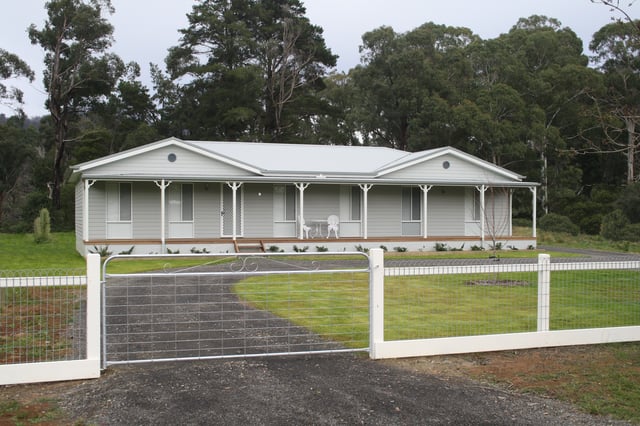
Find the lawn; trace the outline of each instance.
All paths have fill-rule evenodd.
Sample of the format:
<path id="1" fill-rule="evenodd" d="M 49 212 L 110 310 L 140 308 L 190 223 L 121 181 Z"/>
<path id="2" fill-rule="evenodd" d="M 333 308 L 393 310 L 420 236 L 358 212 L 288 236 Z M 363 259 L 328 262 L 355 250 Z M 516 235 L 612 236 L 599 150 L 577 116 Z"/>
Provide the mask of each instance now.
<path id="1" fill-rule="evenodd" d="M 478 282 L 491 282 L 486 275 L 451 275 L 396 277 L 385 277 L 385 339 L 393 340 L 446 337 L 535 331 L 537 327 L 537 279 L 535 273 L 506 273 L 500 275 L 499 281 L 510 285 L 472 285 Z M 234 288 L 241 298 L 257 308 L 267 310 L 323 335 L 329 331 L 342 330 L 339 334 L 356 342 L 366 340 L 368 333 L 368 279 L 365 274 L 306 275 L 251 277 L 237 284 Z M 551 273 L 551 330 L 640 325 L 640 305 L 637 300 L 640 271 L 566 271 Z"/>
<path id="2" fill-rule="evenodd" d="M 50 242 L 35 244 L 32 234 L 0 234 L 0 277 L 4 273 L 11 276 L 10 271 L 20 271 L 21 276 L 27 274 L 31 271 L 37 271 L 62 275 L 69 274 L 69 269 L 75 269 L 72 274 L 79 274 L 78 269 L 85 270 L 87 261 L 75 250 L 75 234 L 71 231 L 61 233 L 53 233 Z M 220 262 L 221 258 L 212 258 L 200 257 L 196 259 L 174 257 L 170 260 L 164 259 L 119 259 L 111 262 L 107 272 L 116 273 L 121 273 L 153 271 L 192 266 L 210 262 Z"/>
<path id="3" fill-rule="evenodd" d="M 64 269 L 85 268 L 85 260 L 75 249 L 75 234 L 71 232 L 64 233 L 53 233 L 50 242 L 35 244 L 32 234 L 0 234 L 0 271 L 7 270 Z"/>

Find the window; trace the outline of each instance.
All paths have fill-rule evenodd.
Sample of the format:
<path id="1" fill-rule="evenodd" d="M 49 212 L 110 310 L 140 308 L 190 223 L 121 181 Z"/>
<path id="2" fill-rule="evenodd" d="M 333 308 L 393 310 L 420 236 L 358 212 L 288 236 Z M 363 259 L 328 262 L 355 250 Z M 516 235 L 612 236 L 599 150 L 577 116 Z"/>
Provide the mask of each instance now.
<path id="1" fill-rule="evenodd" d="M 355 221 L 361 221 L 361 189 L 357 186 L 352 186 L 351 189 L 350 212 L 350 220 Z"/>
<path id="2" fill-rule="evenodd" d="M 169 187 L 168 196 L 168 215 L 170 221 L 179 222 L 188 222 L 193 221 L 193 214 L 194 210 L 193 205 L 194 198 L 193 193 L 193 184 L 177 184 Z"/>
<path id="3" fill-rule="evenodd" d="M 182 214 L 181 221 L 193 221 L 193 184 L 181 184 L 182 200 Z"/>
<path id="4" fill-rule="evenodd" d="M 296 205 L 295 201 L 296 197 L 296 187 L 290 185 L 285 186 L 284 207 L 285 217 L 283 218 L 287 221 L 296 221 Z"/>
<path id="5" fill-rule="evenodd" d="M 473 198 L 472 213 L 472 220 L 476 221 L 480 221 L 481 219 L 481 208 L 480 191 L 476 190 L 473 190 L 473 195 L 472 200 Z"/>
<path id="6" fill-rule="evenodd" d="M 131 197 L 132 193 L 131 183 L 120 183 L 119 194 L 119 221 L 131 221 L 132 211 L 131 213 L 132 203 Z"/>
<path id="7" fill-rule="evenodd" d="M 286 221 L 291 222 L 295 222 L 297 219 L 296 196 L 297 188 L 292 185 L 274 185 L 274 220 L 282 222 Z"/>
<path id="8" fill-rule="evenodd" d="M 108 197 L 108 206 L 107 208 L 108 212 L 107 216 L 109 221 L 118 222 L 118 221 L 125 222 L 130 222 L 132 219 L 132 187 L 131 183 L 112 183 L 107 185 Z"/>
<path id="9" fill-rule="evenodd" d="M 416 187 L 406 187 L 402 189 L 402 219 L 404 222 L 421 221 L 421 192 L 420 188 Z"/>

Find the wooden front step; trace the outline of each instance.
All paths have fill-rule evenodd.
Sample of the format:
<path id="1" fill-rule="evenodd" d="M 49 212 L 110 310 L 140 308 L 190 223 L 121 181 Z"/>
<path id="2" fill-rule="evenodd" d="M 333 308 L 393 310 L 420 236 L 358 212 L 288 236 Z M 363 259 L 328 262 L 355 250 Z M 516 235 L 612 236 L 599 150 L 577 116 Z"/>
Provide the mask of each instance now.
<path id="1" fill-rule="evenodd" d="M 235 253 L 255 253 L 260 252 L 264 253 L 265 251 L 264 242 L 261 240 L 257 242 L 240 242 L 236 239 L 234 242 Z"/>

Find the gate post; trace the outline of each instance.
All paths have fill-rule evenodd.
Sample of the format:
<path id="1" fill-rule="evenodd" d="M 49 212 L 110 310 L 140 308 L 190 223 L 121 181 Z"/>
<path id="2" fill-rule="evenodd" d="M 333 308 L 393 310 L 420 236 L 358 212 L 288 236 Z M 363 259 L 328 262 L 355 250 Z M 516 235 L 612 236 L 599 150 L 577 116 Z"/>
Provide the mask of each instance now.
<path id="1" fill-rule="evenodd" d="M 95 377 L 99 377 L 101 364 L 100 362 L 101 354 L 101 274 L 100 255 L 95 253 L 91 253 L 86 256 L 87 275 L 86 330 L 86 352 L 87 360 L 95 364 Z"/>
<path id="2" fill-rule="evenodd" d="M 549 331 L 550 307 L 550 255 L 546 254 L 540 254 L 538 258 L 538 300 L 537 323 L 537 331 L 542 332 Z"/>
<path id="3" fill-rule="evenodd" d="M 371 359 L 376 359 L 376 345 L 384 342 L 384 251 L 379 248 L 372 248 L 369 252 L 369 286 L 370 300 L 369 313 L 370 319 L 369 330 L 369 355 Z"/>

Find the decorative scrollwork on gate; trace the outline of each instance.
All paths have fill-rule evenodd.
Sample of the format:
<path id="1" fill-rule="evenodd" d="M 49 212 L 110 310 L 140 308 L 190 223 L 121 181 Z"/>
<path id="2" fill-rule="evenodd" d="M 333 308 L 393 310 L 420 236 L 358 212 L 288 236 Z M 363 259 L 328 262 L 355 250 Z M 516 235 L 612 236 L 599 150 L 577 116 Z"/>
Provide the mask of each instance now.
<path id="1" fill-rule="evenodd" d="M 254 256 L 245 256 L 241 257 L 238 257 L 236 261 L 230 263 L 229 267 L 232 272 L 254 272 L 258 271 L 259 265 L 257 261 L 258 257 Z"/>

